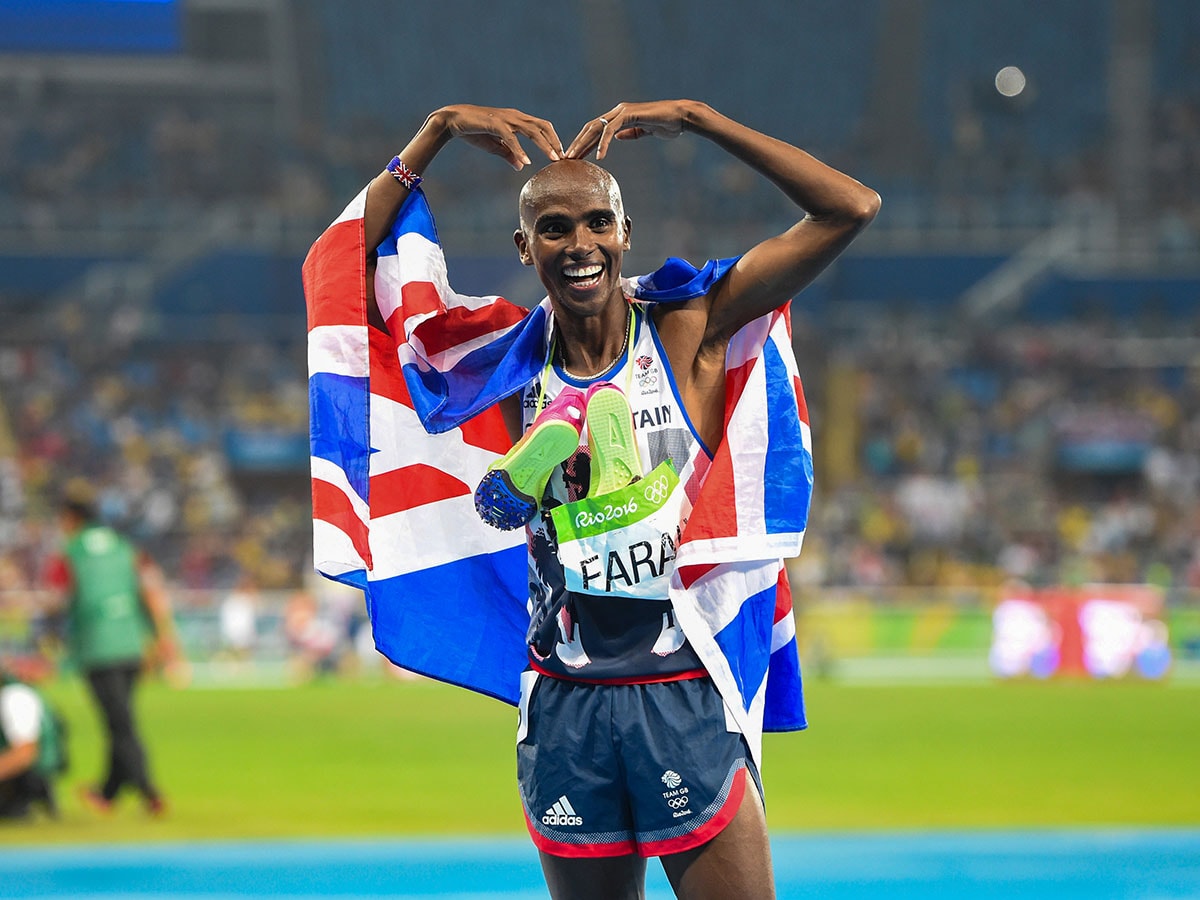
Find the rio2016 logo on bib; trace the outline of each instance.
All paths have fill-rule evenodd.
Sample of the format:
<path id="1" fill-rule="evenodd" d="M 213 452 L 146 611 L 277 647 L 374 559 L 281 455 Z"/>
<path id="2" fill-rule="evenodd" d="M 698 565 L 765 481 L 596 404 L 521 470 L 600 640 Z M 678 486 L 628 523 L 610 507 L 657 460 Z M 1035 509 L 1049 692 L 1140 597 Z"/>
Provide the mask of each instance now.
<path id="1" fill-rule="evenodd" d="M 616 491 L 555 507 L 551 512 L 568 590 L 605 596 L 658 599 L 666 596 L 680 535 L 683 492 L 672 464 L 667 459 L 643 479 Z"/>

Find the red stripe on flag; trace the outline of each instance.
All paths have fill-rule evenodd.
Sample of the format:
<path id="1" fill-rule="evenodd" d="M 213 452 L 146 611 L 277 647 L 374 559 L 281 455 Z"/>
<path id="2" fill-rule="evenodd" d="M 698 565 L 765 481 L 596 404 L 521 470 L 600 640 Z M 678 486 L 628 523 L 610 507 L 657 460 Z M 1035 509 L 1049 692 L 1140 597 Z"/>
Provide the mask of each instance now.
<path id="1" fill-rule="evenodd" d="M 473 489 L 457 478 L 435 467 L 423 464 L 415 464 L 370 477 L 370 500 L 372 517 L 377 518 L 454 497 L 473 494 Z"/>
<path id="2" fill-rule="evenodd" d="M 417 326 L 414 335 L 419 338 L 427 356 L 431 358 L 460 345 L 510 328 L 528 315 L 529 310 L 515 305 L 501 298 L 489 305 L 475 309 L 459 306 L 450 308 L 442 315 L 428 320 Z M 403 333 L 392 329 L 395 334 Z M 393 324 L 389 318 L 389 328 Z M 406 317 L 413 313 L 405 312 Z"/>
<path id="3" fill-rule="evenodd" d="M 678 571 L 682 584 L 685 589 L 690 589 L 693 584 L 706 574 L 717 567 L 717 563 L 711 563 L 707 564 L 702 564 L 683 566 L 678 567 Z"/>
<path id="4" fill-rule="evenodd" d="M 792 614 L 793 602 L 791 590 L 786 568 L 781 565 L 776 590 L 776 601 L 773 622 L 777 623 Z"/>
<path id="5" fill-rule="evenodd" d="M 401 286 L 401 304 L 393 313 L 388 322 L 393 334 L 404 335 L 408 332 L 402 327 L 395 329 L 394 324 L 403 325 L 410 316 L 445 312 L 446 308 L 439 292 L 433 283 L 425 281 L 410 281 Z M 397 321 L 397 313 L 400 317 Z"/>
<path id="6" fill-rule="evenodd" d="M 356 551 L 368 569 L 372 568 L 372 563 L 369 546 L 367 525 L 360 519 L 350 500 L 340 488 L 326 481 L 313 478 L 312 484 L 313 518 L 327 523 L 337 528 L 349 537 Z"/>
<path id="7" fill-rule="evenodd" d="M 752 358 L 740 366 L 726 370 L 724 417 L 725 416 L 724 424 L 727 429 L 733 412 L 741 398 L 751 373 L 757 363 L 757 358 Z"/>
<path id="8" fill-rule="evenodd" d="M 511 448 L 512 443 L 498 403 L 460 425 L 460 432 L 465 443 L 503 455 Z"/>
<path id="9" fill-rule="evenodd" d="M 369 328 L 368 332 L 369 336 L 369 360 L 370 390 L 372 394 L 381 396 L 411 408 L 413 404 L 404 379 L 395 344 L 391 336 L 377 328 Z"/>
<path id="10" fill-rule="evenodd" d="M 806 425 L 810 424 L 808 409 L 804 394 L 801 380 L 799 376 L 795 376 L 793 379 L 799 418 Z"/>
<path id="11" fill-rule="evenodd" d="M 695 507 L 682 535 L 683 542 L 737 536 L 737 506 L 733 464 L 727 439 L 723 439 L 705 476 L 705 480 Z"/>
<path id="12" fill-rule="evenodd" d="M 366 322 L 365 257 L 363 251 L 363 232 L 362 219 L 350 219 L 331 225 L 314 244 L 307 255 L 302 268 L 302 277 L 307 308 L 309 330 L 319 326 L 342 325 L 362 325 Z"/>

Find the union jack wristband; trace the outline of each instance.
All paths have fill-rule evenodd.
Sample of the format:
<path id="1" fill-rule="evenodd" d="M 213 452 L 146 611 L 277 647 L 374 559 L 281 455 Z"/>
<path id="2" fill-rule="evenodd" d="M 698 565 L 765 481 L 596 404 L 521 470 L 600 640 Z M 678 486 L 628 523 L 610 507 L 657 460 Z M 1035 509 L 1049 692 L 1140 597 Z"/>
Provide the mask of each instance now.
<path id="1" fill-rule="evenodd" d="M 410 191 L 414 190 L 423 181 L 422 177 L 409 169 L 399 156 L 395 156 L 387 166 L 386 169 L 397 181 Z"/>

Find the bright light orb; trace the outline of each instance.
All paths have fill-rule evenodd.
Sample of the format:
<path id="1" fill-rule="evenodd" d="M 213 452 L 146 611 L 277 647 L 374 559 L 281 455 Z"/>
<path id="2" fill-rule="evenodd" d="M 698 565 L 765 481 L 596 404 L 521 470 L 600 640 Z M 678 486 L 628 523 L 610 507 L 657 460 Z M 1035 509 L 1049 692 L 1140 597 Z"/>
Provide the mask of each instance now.
<path id="1" fill-rule="evenodd" d="M 1006 97 L 1015 97 L 1021 94 L 1026 86 L 1026 77 L 1020 68 L 1013 66 L 1006 66 L 998 71 L 995 77 L 995 87 L 1000 94 Z"/>

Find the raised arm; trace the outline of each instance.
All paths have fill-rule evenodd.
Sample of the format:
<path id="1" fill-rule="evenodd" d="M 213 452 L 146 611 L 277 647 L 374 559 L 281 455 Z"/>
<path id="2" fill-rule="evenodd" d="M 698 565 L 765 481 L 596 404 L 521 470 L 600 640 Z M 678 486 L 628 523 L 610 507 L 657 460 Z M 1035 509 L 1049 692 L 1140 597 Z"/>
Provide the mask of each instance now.
<path id="1" fill-rule="evenodd" d="M 409 170 L 416 175 L 423 174 L 435 156 L 450 140 L 457 137 L 502 158 L 518 171 L 531 162 L 520 143 L 519 136 L 525 136 L 552 160 L 558 159 L 563 152 L 561 143 L 551 123 L 516 110 L 467 105 L 454 105 L 441 108 L 430 114 L 399 156 Z M 364 219 L 367 253 L 374 250 L 387 234 L 410 190 L 386 168 L 369 184 Z"/>
<path id="2" fill-rule="evenodd" d="M 742 325 L 783 304 L 814 279 L 876 215 L 880 206 L 879 194 L 852 178 L 828 166 L 801 149 L 737 123 L 703 103 L 687 100 L 621 104 L 586 124 L 565 153 L 570 157 L 582 157 L 595 148 L 599 160 L 605 156 L 612 140 L 633 140 L 644 136 L 675 137 L 687 130 L 707 138 L 772 181 L 805 214 L 792 228 L 751 248 L 708 297 L 702 345 L 721 347 Z"/>

